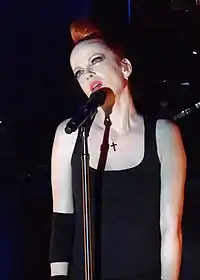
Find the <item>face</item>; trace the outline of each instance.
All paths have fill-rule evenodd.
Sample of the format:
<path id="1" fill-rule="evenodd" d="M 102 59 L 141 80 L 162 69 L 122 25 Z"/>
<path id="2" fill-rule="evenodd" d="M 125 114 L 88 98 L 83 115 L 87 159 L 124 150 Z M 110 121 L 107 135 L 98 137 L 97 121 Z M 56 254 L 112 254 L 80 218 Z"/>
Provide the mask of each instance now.
<path id="1" fill-rule="evenodd" d="M 111 89 L 115 95 L 120 94 L 128 84 L 128 79 L 130 75 L 132 70 L 131 64 L 126 58 L 120 61 L 114 53 L 105 45 L 99 40 L 91 40 L 87 41 L 84 41 L 78 44 L 73 50 L 71 54 L 70 61 L 71 66 L 75 76 L 79 83 L 82 89 L 89 98 L 91 92 L 98 90 L 103 87 L 106 87 Z"/>

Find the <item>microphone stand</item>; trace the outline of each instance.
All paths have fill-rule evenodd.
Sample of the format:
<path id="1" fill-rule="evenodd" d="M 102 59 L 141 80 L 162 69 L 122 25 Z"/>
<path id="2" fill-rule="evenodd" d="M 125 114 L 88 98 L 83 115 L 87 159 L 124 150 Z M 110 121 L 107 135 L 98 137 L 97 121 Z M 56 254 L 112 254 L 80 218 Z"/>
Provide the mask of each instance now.
<path id="1" fill-rule="evenodd" d="M 91 190 L 90 179 L 89 164 L 89 160 L 90 156 L 88 150 L 88 140 L 90 124 L 90 121 L 94 119 L 96 112 L 95 113 L 95 114 L 85 122 L 84 122 L 80 128 L 80 131 L 82 140 L 83 150 L 81 155 L 82 169 L 82 205 L 83 209 L 84 243 L 84 252 L 85 274 L 85 280 L 94 280 L 94 260 L 93 243 L 94 245 L 93 238 L 93 230 L 91 210 Z M 89 120 L 89 125 L 88 123 Z"/>

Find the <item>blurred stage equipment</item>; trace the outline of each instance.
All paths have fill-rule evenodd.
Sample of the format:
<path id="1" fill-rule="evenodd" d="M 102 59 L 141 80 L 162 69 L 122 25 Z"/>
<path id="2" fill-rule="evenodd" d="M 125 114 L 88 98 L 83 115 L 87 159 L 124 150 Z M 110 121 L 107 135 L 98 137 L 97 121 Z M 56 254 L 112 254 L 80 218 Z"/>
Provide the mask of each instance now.
<path id="1" fill-rule="evenodd" d="M 185 11 L 191 10 L 191 9 L 195 8 L 196 5 L 199 5 L 200 0 L 170 0 L 171 4 L 171 8 L 174 10 Z"/>
<path id="2" fill-rule="evenodd" d="M 175 115 L 173 119 L 176 120 L 181 119 L 186 116 L 190 114 L 195 112 L 196 110 L 200 108 L 200 102 L 195 103 L 193 106 L 192 106 L 183 110 L 179 113 L 176 115 Z"/>

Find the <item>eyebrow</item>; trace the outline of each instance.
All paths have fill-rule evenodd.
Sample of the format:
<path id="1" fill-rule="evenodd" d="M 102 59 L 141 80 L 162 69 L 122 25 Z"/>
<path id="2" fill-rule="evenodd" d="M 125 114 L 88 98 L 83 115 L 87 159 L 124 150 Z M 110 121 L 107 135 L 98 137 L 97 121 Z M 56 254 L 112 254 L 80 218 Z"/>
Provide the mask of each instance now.
<path id="1" fill-rule="evenodd" d="M 92 57 L 99 55 L 103 55 L 104 57 L 106 56 L 102 53 L 96 53 L 94 54 L 88 58 L 88 63 L 90 61 Z M 72 71 L 74 72 L 82 67 L 79 66 L 77 67 Z"/>

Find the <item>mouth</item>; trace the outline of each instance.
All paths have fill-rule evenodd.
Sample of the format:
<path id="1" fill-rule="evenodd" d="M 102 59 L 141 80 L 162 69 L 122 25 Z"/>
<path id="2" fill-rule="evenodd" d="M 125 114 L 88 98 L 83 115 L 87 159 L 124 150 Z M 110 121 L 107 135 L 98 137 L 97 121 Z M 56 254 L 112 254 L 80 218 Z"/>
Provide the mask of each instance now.
<path id="1" fill-rule="evenodd" d="M 102 82 L 98 81 L 95 81 L 90 84 L 90 88 L 91 92 L 93 92 L 99 90 L 101 87 L 102 89 Z"/>

